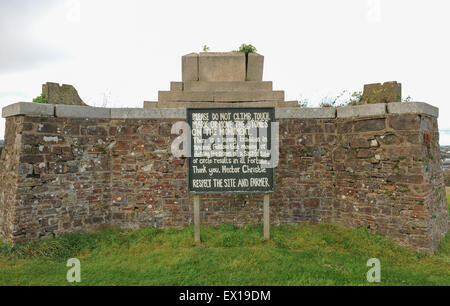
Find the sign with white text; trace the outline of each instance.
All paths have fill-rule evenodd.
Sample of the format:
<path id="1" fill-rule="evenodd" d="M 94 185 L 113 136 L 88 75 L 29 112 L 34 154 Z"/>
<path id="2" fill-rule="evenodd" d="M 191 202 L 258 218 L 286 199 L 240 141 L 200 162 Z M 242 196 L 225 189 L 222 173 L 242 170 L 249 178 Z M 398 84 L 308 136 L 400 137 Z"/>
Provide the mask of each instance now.
<path id="1" fill-rule="evenodd" d="M 201 109 L 187 109 L 187 120 L 190 127 L 190 148 L 191 152 L 188 162 L 189 192 L 194 193 L 262 193 L 273 192 L 275 188 L 274 169 L 278 162 L 278 137 L 274 138 L 274 131 L 278 135 L 278 126 L 275 122 L 275 108 L 203 108 Z"/>

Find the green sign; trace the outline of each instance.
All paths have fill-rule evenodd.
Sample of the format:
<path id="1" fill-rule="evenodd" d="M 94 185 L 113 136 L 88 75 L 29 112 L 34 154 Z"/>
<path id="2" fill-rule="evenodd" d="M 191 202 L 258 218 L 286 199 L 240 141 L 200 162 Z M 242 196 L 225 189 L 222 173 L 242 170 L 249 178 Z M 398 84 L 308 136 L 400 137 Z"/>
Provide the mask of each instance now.
<path id="1" fill-rule="evenodd" d="M 278 160 L 278 144 L 273 143 L 273 129 L 275 118 L 275 108 L 203 108 L 201 109 L 187 109 L 187 121 L 190 127 L 190 156 L 188 160 L 188 190 L 192 193 L 260 193 L 272 192 L 275 190 L 274 169 Z"/>

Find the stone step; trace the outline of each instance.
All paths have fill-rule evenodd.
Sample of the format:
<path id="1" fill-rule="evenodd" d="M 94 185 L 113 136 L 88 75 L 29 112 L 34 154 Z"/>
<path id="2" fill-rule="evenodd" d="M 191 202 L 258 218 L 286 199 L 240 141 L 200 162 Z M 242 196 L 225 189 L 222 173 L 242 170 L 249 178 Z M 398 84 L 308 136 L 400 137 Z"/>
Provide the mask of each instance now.
<path id="1" fill-rule="evenodd" d="M 233 92 L 240 91 L 272 91 L 272 82 L 270 81 L 261 82 L 257 81 L 246 81 L 240 82 L 238 81 L 220 82 L 192 81 L 187 81 L 183 82 L 171 82 L 170 90 L 173 91 L 206 92 L 229 91 Z"/>
<path id="2" fill-rule="evenodd" d="M 205 102 L 156 102 L 144 101 L 144 108 L 203 108 L 207 107 L 216 108 L 214 107 L 221 108 L 246 107 L 270 107 L 285 108 L 283 107 L 293 108 L 298 107 L 298 101 L 273 101 L 251 102 L 237 102 L 225 103 L 215 102 L 211 103 Z"/>
<path id="3" fill-rule="evenodd" d="M 256 101 L 284 101 L 284 91 L 240 91 L 232 92 L 228 91 L 206 92 L 184 91 L 158 91 L 158 101 L 165 102 L 163 101 L 180 102 L 251 102 Z"/>

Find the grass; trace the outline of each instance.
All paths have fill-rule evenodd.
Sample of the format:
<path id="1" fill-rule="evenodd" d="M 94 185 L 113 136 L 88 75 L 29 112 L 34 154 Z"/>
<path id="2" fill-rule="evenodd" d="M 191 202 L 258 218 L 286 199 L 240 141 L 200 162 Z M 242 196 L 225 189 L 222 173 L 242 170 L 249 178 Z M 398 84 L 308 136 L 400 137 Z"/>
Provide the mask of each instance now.
<path id="1" fill-rule="evenodd" d="M 450 212 L 450 187 L 444 187 L 446 188 L 446 192 L 447 204 Z"/>
<path id="2" fill-rule="evenodd" d="M 66 281 L 66 260 L 75 257 L 81 260 L 81 285 L 370 285 L 366 279 L 367 268 L 366 263 L 369 258 L 375 257 L 381 260 L 381 285 L 450 285 L 450 235 L 442 242 L 440 250 L 433 256 L 414 252 L 380 236 L 371 235 L 364 229 L 351 229 L 328 225 L 304 225 L 271 227 L 272 240 L 268 241 L 262 238 L 262 225 L 247 226 L 239 229 L 225 223 L 217 227 L 209 226 L 202 227 L 202 245 L 196 246 L 193 242 L 193 227 L 182 229 L 157 229 L 149 227 L 134 231 L 128 230 L 105 229 L 97 233 L 80 235 L 73 234 L 53 239 L 29 243 L 12 248 L 6 244 L 0 245 L 0 285 L 73 285 Z"/>

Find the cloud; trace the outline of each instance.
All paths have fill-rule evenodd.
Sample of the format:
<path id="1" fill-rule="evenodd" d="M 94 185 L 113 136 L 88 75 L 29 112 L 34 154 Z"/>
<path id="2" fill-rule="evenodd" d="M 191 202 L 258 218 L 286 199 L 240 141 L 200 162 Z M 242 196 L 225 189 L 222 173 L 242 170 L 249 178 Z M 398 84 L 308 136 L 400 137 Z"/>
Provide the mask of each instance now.
<path id="1" fill-rule="evenodd" d="M 0 74 L 20 71 L 36 67 L 42 64 L 64 58 L 68 56 L 64 49 L 56 47 L 47 40 L 41 38 L 53 33 L 47 33 L 46 29 L 42 27 L 42 19 L 50 23 L 55 20 L 48 20 L 48 16 L 57 9 L 61 7 L 61 1 L 53 0 L 44 0 L 40 1 L 30 0 L 2 0 L 0 4 Z"/>
<path id="2" fill-rule="evenodd" d="M 450 130 L 440 130 L 440 142 L 439 140 L 440 145 L 450 145 Z"/>

